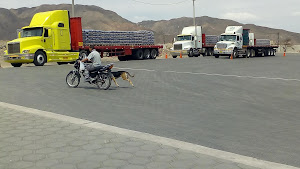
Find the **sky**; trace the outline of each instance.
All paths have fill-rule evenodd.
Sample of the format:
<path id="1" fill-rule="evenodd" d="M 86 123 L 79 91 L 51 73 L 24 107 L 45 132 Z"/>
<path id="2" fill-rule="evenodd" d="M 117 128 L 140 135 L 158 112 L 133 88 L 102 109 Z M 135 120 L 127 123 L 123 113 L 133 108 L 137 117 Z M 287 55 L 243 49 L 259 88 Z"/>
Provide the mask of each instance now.
<path id="1" fill-rule="evenodd" d="M 245 24 L 253 24 L 279 29 L 284 29 L 293 32 L 300 33 L 300 0 L 195 0 L 196 17 L 204 16 L 215 17 L 213 18 L 230 19 Z M 105 9 L 113 11 L 117 13 L 122 17 L 136 23 L 145 20 L 166 20 L 183 17 L 193 17 L 193 0 L 117 0 L 74 0 L 75 4 L 90 5 L 95 5 Z M 73 0 L 26 0 L 28 1 L 20 0 L 0 0 L 0 8 L 13 9 L 24 7 L 33 7 L 45 4 L 71 4 Z"/>

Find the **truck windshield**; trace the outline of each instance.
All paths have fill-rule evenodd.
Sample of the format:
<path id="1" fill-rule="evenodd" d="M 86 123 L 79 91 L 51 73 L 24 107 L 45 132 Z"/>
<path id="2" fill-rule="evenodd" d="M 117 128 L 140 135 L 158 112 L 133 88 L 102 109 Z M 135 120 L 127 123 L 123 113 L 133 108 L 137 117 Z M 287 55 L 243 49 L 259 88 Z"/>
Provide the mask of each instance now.
<path id="1" fill-rule="evenodd" d="M 39 27 L 35 28 L 29 28 L 23 29 L 21 37 L 29 37 L 38 36 L 42 36 L 43 32 L 43 28 L 42 27 Z"/>
<path id="2" fill-rule="evenodd" d="M 177 41 L 184 41 L 191 40 L 191 38 L 192 40 L 191 35 L 187 35 L 185 36 L 179 36 L 177 37 Z"/>
<path id="3" fill-rule="evenodd" d="M 221 35 L 220 40 L 221 41 L 236 41 L 236 35 Z"/>

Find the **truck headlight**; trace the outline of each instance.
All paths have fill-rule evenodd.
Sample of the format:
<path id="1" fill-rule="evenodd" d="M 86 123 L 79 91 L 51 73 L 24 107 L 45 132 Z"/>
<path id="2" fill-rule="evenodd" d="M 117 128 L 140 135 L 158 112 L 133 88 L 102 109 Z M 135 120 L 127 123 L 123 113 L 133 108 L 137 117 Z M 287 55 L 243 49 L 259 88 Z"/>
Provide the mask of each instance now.
<path id="1" fill-rule="evenodd" d="M 23 50 L 22 53 L 25 54 L 29 53 L 31 51 L 29 50 Z"/>

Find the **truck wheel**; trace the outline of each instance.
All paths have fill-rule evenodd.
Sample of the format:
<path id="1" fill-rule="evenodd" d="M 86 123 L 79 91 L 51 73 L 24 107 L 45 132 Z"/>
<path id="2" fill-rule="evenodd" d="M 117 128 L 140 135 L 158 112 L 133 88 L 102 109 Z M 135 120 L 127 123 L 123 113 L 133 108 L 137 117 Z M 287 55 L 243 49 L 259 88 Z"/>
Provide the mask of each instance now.
<path id="1" fill-rule="evenodd" d="M 190 49 L 188 53 L 189 58 L 190 57 L 193 57 L 193 49 Z"/>
<path id="2" fill-rule="evenodd" d="M 129 57 L 127 56 L 118 56 L 118 60 L 120 61 L 124 61 L 128 60 Z"/>
<path id="3" fill-rule="evenodd" d="M 251 49 L 247 49 L 246 54 L 247 59 L 248 58 L 252 57 L 252 53 Z"/>
<path id="4" fill-rule="evenodd" d="M 135 59 L 140 60 L 142 60 L 144 55 L 143 56 L 143 51 L 141 49 L 137 49 L 139 50 L 135 51 Z"/>
<path id="5" fill-rule="evenodd" d="M 156 49 L 152 49 L 150 55 L 151 60 L 152 59 L 156 59 L 156 58 L 158 54 L 158 53 Z"/>
<path id="6" fill-rule="evenodd" d="M 146 49 L 144 50 L 143 59 L 150 59 L 150 57 L 151 53 L 150 55 L 150 50 L 148 49 Z"/>
<path id="7" fill-rule="evenodd" d="M 205 49 L 204 55 L 202 56 L 208 56 L 209 54 L 208 49 Z"/>
<path id="8" fill-rule="evenodd" d="M 251 49 L 251 56 L 249 57 L 255 57 L 256 55 L 256 53 L 254 49 Z"/>
<path id="9" fill-rule="evenodd" d="M 233 58 L 238 58 L 238 52 L 235 48 L 233 51 Z"/>
<path id="10" fill-rule="evenodd" d="M 12 63 L 10 64 L 14 67 L 21 67 L 22 65 L 22 63 Z"/>
<path id="11" fill-rule="evenodd" d="M 173 58 L 177 58 L 177 56 L 172 56 Z"/>
<path id="12" fill-rule="evenodd" d="M 46 54 L 45 56 L 44 52 L 40 51 L 38 51 L 35 53 L 34 60 L 34 65 L 37 66 L 42 66 L 46 63 L 47 59 Z"/>
<path id="13" fill-rule="evenodd" d="M 215 55 L 214 54 L 215 58 L 219 58 L 219 55 Z"/>
<path id="14" fill-rule="evenodd" d="M 83 50 L 81 50 L 79 54 L 79 57 L 81 60 L 87 57 L 88 55 L 87 51 Z"/>
<path id="15" fill-rule="evenodd" d="M 265 56 L 265 52 L 266 51 L 262 50 L 261 55 L 263 58 Z"/>
<path id="16" fill-rule="evenodd" d="M 213 56 L 213 51 L 210 49 L 208 49 L 208 56 Z"/>

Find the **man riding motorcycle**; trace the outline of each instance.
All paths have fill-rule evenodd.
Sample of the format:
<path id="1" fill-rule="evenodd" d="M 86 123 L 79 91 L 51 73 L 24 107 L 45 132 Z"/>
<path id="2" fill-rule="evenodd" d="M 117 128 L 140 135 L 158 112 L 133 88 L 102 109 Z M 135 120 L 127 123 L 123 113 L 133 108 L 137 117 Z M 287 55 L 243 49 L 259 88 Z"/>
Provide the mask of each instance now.
<path id="1" fill-rule="evenodd" d="M 83 73 L 85 77 L 85 81 L 88 82 L 92 81 L 93 79 L 90 77 L 89 72 L 90 72 L 96 69 L 96 68 L 101 66 L 101 57 L 99 53 L 95 48 L 95 46 L 90 46 L 89 49 L 90 53 L 91 52 L 87 57 L 82 59 L 81 62 L 85 62 L 89 61 L 93 63 L 89 64 L 85 64 L 85 68 Z"/>

